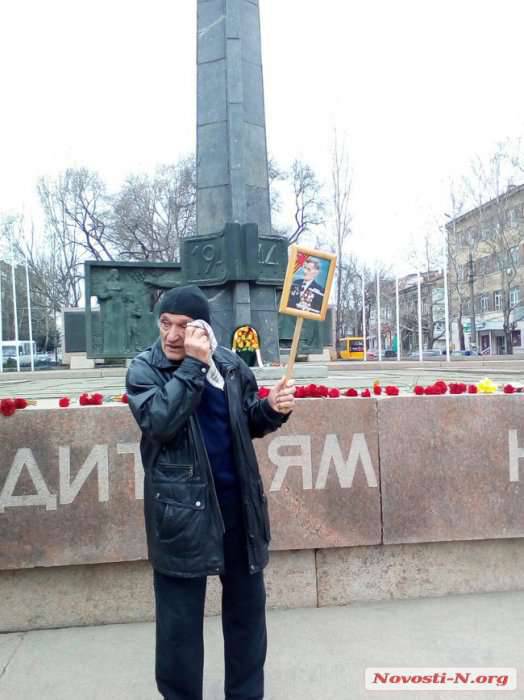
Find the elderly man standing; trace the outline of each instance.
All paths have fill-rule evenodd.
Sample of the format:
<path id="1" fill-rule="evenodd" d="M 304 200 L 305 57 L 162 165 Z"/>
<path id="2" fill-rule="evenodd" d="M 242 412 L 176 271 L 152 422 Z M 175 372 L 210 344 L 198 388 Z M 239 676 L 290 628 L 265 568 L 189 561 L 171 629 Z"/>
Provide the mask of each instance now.
<path id="1" fill-rule="evenodd" d="M 268 562 L 268 547 L 271 537 L 267 502 L 252 441 L 282 426 L 294 407 L 293 389 L 282 378 L 265 399 L 259 399 L 256 379 L 246 364 L 228 349 L 218 346 L 211 327 L 208 300 L 198 287 L 188 286 L 166 291 L 159 304 L 160 338 L 149 348 L 137 356 L 130 365 L 126 381 L 130 408 L 142 432 L 141 451 L 144 468 L 144 510 L 149 559 L 153 568 L 156 611 L 156 648 L 155 673 L 158 690 L 166 700 L 203 700 L 203 620 L 207 575 L 219 575 L 222 585 L 222 623 L 224 642 L 226 700 L 256 700 L 264 697 L 264 666 L 267 648 L 265 607 L 266 597 L 263 571 Z"/>

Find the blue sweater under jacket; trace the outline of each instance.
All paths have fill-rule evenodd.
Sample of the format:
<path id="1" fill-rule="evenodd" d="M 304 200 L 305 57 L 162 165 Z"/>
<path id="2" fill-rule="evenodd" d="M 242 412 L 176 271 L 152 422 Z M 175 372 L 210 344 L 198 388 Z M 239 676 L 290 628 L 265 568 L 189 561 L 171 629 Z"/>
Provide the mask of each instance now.
<path id="1" fill-rule="evenodd" d="M 232 431 L 230 426 L 229 411 L 225 392 L 215 387 L 206 380 L 204 391 L 197 409 L 197 413 L 203 434 L 205 444 L 212 468 L 218 499 L 221 504 L 226 504 L 238 501 L 240 497 L 240 488 L 234 460 Z"/>

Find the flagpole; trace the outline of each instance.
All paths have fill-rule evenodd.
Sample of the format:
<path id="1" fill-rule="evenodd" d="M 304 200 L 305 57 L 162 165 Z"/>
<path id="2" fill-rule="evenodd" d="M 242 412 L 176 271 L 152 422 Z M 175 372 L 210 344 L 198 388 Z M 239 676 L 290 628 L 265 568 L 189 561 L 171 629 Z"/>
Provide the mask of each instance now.
<path id="1" fill-rule="evenodd" d="M 32 322 L 32 315 L 30 295 L 30 287 L 27 256 L 26 254 L 25 259 L 26 288 L 27 296 L 28 315 L 29 333 L 30 348 L 31 366 L 31 371 L 34 371 L 34 352 L 33 345 Z"/>
<path id="2" fill-rule="evenodd" d="M 11 263 L 12 279 L 13 301 L 14 318 L 15 334 L 15 342 L 16 362 L 17 372 L 20 372 L 19 340 L 17 307 L 16 292 L 15 268 L 14 246 L 12 242 L 11 252 L 12 258 Z"/>
<path id="3" fill-rule="evenodd" d="M 396 280 L 396 319 L 397 341 L 397 359 L 399 362 L 401 358 L 400 341 L 400 326 L 399 303 L 399 279 L 397 275 Z"/>
<path id="4" fill-rule="evenodd" d="M 422 316 L 421 293 L 421 279 L 420 272 L 417 272 L 417 287 L 418 305 L 418 326 L 419 348 L 419 361 L 423 362 L 423 355 L 422 344 L 423 340 L 422 331 Z"/>
<path id="5" fill-rule="evenodd" d="M 365 300 L 365 283 L 364 274 L 362 274 L 362 318 L 363 338 L 364 360 L 366 363 L 367 359 L 367 348 L 366 327 L 366 323 Z"/>
<path id="6" fill-rule="evenodd" d="M 444 300 L 445 322 L 445 330 L 446 352 L 446 358 L 447 362 L 451 362 L 450 353 L 449 321 L 449 311 L 448 288 L 448 277 L 447 273 L 448 263 L 447 229 L 445 229 L 445 250 L 444 273 Z"/>
<path id="7" fill-rule="evenodd" d="M 377 298 L 377 325 L 378 347 L 378 361 L 380 362 L 382 359 L 381 331 L 381 317 L 380 294 L 380 282 L 379 271 L 377 270 L 376 282 Z"/>

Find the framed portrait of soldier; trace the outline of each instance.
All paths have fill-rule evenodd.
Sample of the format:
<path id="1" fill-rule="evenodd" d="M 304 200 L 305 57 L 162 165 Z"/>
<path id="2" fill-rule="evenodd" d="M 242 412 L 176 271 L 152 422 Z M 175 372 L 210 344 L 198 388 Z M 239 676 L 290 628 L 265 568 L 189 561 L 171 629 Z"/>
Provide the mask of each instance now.
<path id="1" fill-rule="evenodd" d="M 289 261 L 279 308 L 279 312 L 304 318 L 319 320 L 324 320 L 327 312 L 336 265 L 336 255 L 313 249 L 292 245 L 289 249 Z"/>

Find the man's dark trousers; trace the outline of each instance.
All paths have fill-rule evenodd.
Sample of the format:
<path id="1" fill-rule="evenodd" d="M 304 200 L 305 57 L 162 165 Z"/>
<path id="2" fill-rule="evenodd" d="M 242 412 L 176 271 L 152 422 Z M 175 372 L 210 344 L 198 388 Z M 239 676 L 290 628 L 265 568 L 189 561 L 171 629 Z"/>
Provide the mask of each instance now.
<path id="1" fill-rule="evenodd" d="M 266 618 L 265 614 L 266 596 L 263 572 L 248 573 L 247 549 L 240 500 L 221 503 L 226 530 L 224 536 L 225 574 L 220 576 L 222 584 L 222 624 L 224 640 L 225 678 L 225 700 L 261 700 L 264 696 L 264 665 L 267 648 Z M 154 570 L 154 586 L 156 605 L 156 680 L 159 691 L 166 700 L 202 700 L 204 656 L 203 631 L 204 609 L 207 577 L 189 578 L 171 577 Z"/>

